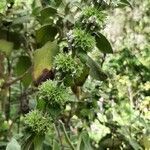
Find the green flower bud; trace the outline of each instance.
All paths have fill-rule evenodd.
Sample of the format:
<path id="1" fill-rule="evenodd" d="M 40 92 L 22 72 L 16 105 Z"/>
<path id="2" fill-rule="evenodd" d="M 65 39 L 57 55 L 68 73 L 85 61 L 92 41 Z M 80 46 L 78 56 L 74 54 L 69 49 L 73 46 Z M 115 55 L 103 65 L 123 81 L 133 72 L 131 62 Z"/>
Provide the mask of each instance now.
<path id="1" fill-rule="evenodd" d="M 39 85 L 39 89 L 38 96 L 39 94 L 39 99 L 44 100 L 50 105 L 48 106 L 56 107 L 54 106 L 58 106 L 63 107 L 68 100 L 69 98 L 68 92 L 63 85 L 59 85 L 59 87 L 56 81 L 48 80 L 45 82 L 40 86 Z"/>
<path id="2" fill-rule="evenodd" d="M 83 66 L 82 65 L 82 64 L 79 59 L 75 58 L 72 58 L 71 55 L 67 54 L 59 53 L 61 54 L 58 54 L 55 58 L 55 63 L 54 61 L 56 68 L 56 70 L 60 71 L 61 73 L 67 76 L 69 76 L 67 75 L 74 77 L 72 78 L 77 77 L 82 73 Z"/>
<path id="3" fill-rule="evenodd" d="M 96 45 L 95 38 L 90 34 L 84 30 L 80 29 L 74 29 L 73 34 L 74 32 L 74 40 L 75 48 L 77 49 L 81 49 L 87 52 L 91 51 L 95 46 Z"/>
<path id="4" fill-rule="evenodd" d="M 96 23 L 100 25 L 102 25 L 105 20 L 106 16 L 106 14 L 102 11 L 99 10 L 94 7 L 87 7 L 83 10 L 83 14 L 86 19 L 87 19 L 92 23 Z"/>
<path id="5" fill-rule="evenodd" d="M 43 135 L 50 129 L 52 124 L 50 118 L 49 119 L 48 115 L 42 113 L 42 112 L 38 110 L 34 110 L 32 111 L 31 111 L 27 114 L 26 115 L 24 118 L 24 122 L 28 129 L 37 134 Z"/>

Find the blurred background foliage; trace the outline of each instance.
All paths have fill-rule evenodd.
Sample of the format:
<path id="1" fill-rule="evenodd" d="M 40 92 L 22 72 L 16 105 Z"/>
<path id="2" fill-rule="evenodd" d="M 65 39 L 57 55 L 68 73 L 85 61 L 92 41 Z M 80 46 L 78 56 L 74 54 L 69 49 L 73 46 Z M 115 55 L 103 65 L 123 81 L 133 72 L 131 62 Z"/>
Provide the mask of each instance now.
<path id="1" fill-rule="evenodd" d="M 95 1 L 91 4 L 91 0 L 75 0 L 71 1 L 67 0 L 0 0 L 0 106 L 0 149 L 14 150 L 27 149 L 33 149 L 38 150 L 42 149 L 65 150 L 69 149 L 80 150 L 103 150 L 107 149 L 114 150 L 150 150 L 150 43 L 150 0 L 139 1 L 133 0 L 128 1 L 126 0 Z M 77 54 L 72 53 L 73 57 L 75 55 L 84 65 L 84 74 L 74 80 L 77 68 L 72 67 L 73 62 L 67 63 L 74 72 L 70 72 L 71 76 L 61 77 L 65 74 L 56 74 L 56 80 L 60 82 L 63 80 L 63 84 L 68 87 L 72 88 L 67 91 L 70 97 L 63 108 L 58 105 L 45 103 L 42 96 L 37 92 L 40 88 L 35 88 L 48 78 L 53 79 L 54 67 L 52 63 L 58 49 L 58 45 L 63 52 L 77 47 L 81 52 Z M 95 12 L 91 10 L 93 16 L 97 17 L 93 29 L 89 28 L 91 21 L 87 15 L 91 14 L 86 12 L 82 11 L 82 7 L 88 7 L 92 4 L 94 8 L 100 7 L 101 12 L 101 16 L 94 14 Z M 81 27 L 90 31 L 95 34 L 95 38 L 88 37 L 83 39 L 78 35 L 73 35 L 72 28 Z M 96 46 L 92 51 L 88 50 L 89 41 L 96 40 Z M 32 127 L 35 131 L 44 130 L 45 136 L 32 132 Z M 46 111 L 42 119 L 42 114 L 37 112 L 35 109 Z M 57 67 L 60 71 L 63 64 L 58 63 Z M 80 17 L 83 12 L 84 19 L 90 22 L 84 22 L 82 17 Z M 74 38 L 79 37 L 81 38 L 76 40 L 78 44 L 74 43 Z M 51 87 L 47 86 L 46 89 L 52 92 Z M 48 129 L 50 125 L 45 126 L 47 124 L 54 124 Z M 59 98 L 64 96 L 59 93 Z M 25 128 L 24 121 L 26 122 L 27 128 Z M 51 116 L 49 121 L 47 114 Z M 88 57 L 84 54 L 88 52 Z M 57 39 L 59 44 L 54 41 Z M 33 119 L 37 120 L 33 123 Z"/>

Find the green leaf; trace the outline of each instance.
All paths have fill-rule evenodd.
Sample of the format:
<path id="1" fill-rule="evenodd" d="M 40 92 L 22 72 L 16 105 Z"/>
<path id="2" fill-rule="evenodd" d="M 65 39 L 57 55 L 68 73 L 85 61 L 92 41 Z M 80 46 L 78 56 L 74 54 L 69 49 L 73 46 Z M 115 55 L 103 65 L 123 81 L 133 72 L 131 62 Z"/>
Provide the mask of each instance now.
<path id="1" fill-rule="evenodd" d="M 77 150 L 92 150 L 91 144 L 90 143 L 90 139 L 88 133 L 85 131 L 83 131 L 80 135 L 77 147 Z"/>
<path id="2" fill-rule="evenodd" d="M 20 56 L 16 65 L 15 72 L 18 76 L 19 76 L 26 72 L 27 70 L 31 65 L 32 64 L 30 58 L 27 56 Z"/>
<path id="3" fill-rule="evenodd" d="M 113 53 L 113 50 L 110 43 L 106 38 L 105 36 L 100 33 L 94 33 L 95 38 L 96 42 L 96 45 L 99 50 L 104 53 Z"/>
<path id="4" fill-rule="evenodd" d="M 12 138 L 10 142 L 8 144 L 6 148 L 6 150 L 21 150 L 21 146 L 19 144 L 16 139 Z"/>
<path id="5" fill-rule="evenodd" d="M 0 28 L 0 39 L 1 43 L 0 41 L 0 46 L 1 47 L 3 46 L 3 43 L 5 48 L 6 45 L 6 49 L 8 46 L 8 51 L 10 51 L 7 53 L 10 53 L 11 50 L 12 52 L 12 49 L 19 49 L 21 44 L 24 44 L 25 43 L 25 39 L 23 35 L 21 33 L 17 32 L 10 31 L 3 29 Z M 8 36 L 7 38 L 7 34 L 9 36 L 9 40 L 10 44 L 9 42 L 7 46 L 7 43 L 8 41 L 7 40 Z M 1 49 L 0 47 L 0 51 L 1 51 Z M 1 45 L 2 42 L 2 46 Z"/>
<path id="6" fill-rule="evenodd" d="M 53 61 L 54 57 L 58 52 L 58 48 L 57 41 L 50 42 L 50 41 L 46 43 L 42 48 L 38 49 L 34 52 L 33 61 L 33 76 L 34 80 L 38 80 L 37 79 L 42 73 L 44 69 L 46 69 L 51 70 L 52 68 Z"/>
<path id="7" fill-rule="evenodd" d="M 33 0 L 32 5 L 31 3 L 32 9 L 39 7 L 42 7 L 41 0 Z"/>
<path id="8" fill-rule="evenodd" d="M 101 80 L 99 81 L 103 80 L 102 81 L 106 79 L 107 77 L 107 76 L 100 68 L 100 67 L 97 62 L 95 62 L 92 58 L 88 56 L 87 64 L 90 68 L 90 73 L 91 77 L 92 77 L 97 80 Z"/>
<path id="9" fill-rule="evenodd" d="M 86 63 L 88 59 L 88 57 L 87 52 L 83 51 L 79 51 L 81 52 L 77 53 L 77 55 L 80 59 L 82 63 Z"/>
<path id="10" fill-rule="evenodd" d="M 83 69 L 83 71 L 80 76 L 81 77 L 76 78 L 75 80 L 75 84 L 78 86 L 83 86 L 83 85 L 85 82 L 89 74 L 90 70 L 90 68 L 89 67 L 85 65 Z"/>
<path id="11" fill-rule="evenodd" d="M 1 39 L 0 42 L 0 51 L 4 53 L 8 56 L 10 55 L 12 50 L 13 50 L 14 44 L 11 42 Z"/>
<path id="12" fill-rule="evenodd" d="M 117 149 L 120 144 L 121 146 L 122 141 L 120 139 L 116 138 L 112 138 L 110 134 L 108 134 L 102 138 L 99 143 L 100 147 L 103 149 L 108 149 L 106 148 L 110 149 L 114 148 L 115 149 L 116 148 Z"/>
<path id="13" fill-rule="evenodd" d="M 32 15 L 38 18 L 39 18 L 40 10 L 41 12 L 41 7 L 36 7 L 32 9 Z"/>
<path id="14" fill-rule="evenodd" d="M 32 64 L 30 58 L 27 56 L 23 56 L 19 57 L 18 61 L 14 70 L 17 75 L 17 76 L 21 76 L 22 75 L 30 68 Z M 25 75 L 22 79 L 23 85 L 26 87 L 28 87 L 32 81 L 32 77 L 30 72 L 29 72 L 26 74 Z"/>
<path id="15" fill-rule="evenodd" d="M 47 7 L 43 9 L 42 9 L 40 13 L 41 13 L 41 17 L 47 18 L 51 16 L 55 16 L 53 15 L 57 14 L 57 9 L 51 6 Z"/>
<path id="16" fill-rule="evenodd" d="M 132 6 L 128 0 L 120 0 L 120 2 L 119 6 L 130 6 L 132 9 Z"/>
<path id="17" fill-rule="evenodd" d="M 100 67 L 97 62 L 95 62 L 92 58 L 87 55 L 87 53 L 83 52 L 78 53 L 77 55 L 80 59 L 82 62 L 83 64 L 84 62 L 87 66 L 88 67 L 90 68 L 90 76 L 97 80 L 105 80 L 107 77 L 107 75 L 103 72 L 102 71 L 100 68 Z M 88 73 L 88 69 L 87 67 L 84 75 L 82 75 L 83 79 L 85 78 Z M 82 80 L 81 78 L 80 80 Z"/>
<path id="18" fill-rule="evenodd" d="M 39 45 L 39 46 L 43 46 L 46 42 L 50 41 L 54 41 L 56 34 L 58 33 L 57 28 L 51 25 L 45 25 L 40 28 L 41 29 L 36 30 L 36 40 Z"/>

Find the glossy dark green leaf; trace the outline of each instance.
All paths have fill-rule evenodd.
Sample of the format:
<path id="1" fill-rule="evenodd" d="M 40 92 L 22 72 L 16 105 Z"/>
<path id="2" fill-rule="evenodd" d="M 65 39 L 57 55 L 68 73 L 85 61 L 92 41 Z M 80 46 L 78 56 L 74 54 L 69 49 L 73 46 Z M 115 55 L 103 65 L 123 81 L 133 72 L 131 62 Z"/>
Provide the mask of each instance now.
<path id="1" fill-rule="evenodd" d="M 36 30 L 36 40 L 40 47 L 41 46 L 45 44 L 45 43 L 49 41 L 53 41 L 54 40 L 57 33 L 58 33 L 57 28 L 51 25 L 45 25 L 40 28 L 41 29 Z"/>
<path id="2" fill-rule="evenodd" d="M 43 9 L 42 9 L 40 13 L 41 13 L 41 17 L 44 17 L 45 18 L 53 16 L 57 14 L 57 9 L 53 7 L 49 6 L 50 7 L 47 7 Z"/>
<path id="3" fill-rule="evenodd" d="M 81 75 L 77 78 L 75 80 L 75 84 L 78 86 L 83 86 L 83 85 L 85 82 L 89 74 L 90 70 L 90 68 L 89 67 L 85 65 L 83 69 L 83 71 Z"/>
<path id="4" fill-rule="evenodd" d="M 99 50 L 104 53 L 113 53 L 113 51 L 112 47 L 110 43 L 104 35 L 100 33 L 94 33 L 95 39 L 96 41 L 96 45 Z"/>

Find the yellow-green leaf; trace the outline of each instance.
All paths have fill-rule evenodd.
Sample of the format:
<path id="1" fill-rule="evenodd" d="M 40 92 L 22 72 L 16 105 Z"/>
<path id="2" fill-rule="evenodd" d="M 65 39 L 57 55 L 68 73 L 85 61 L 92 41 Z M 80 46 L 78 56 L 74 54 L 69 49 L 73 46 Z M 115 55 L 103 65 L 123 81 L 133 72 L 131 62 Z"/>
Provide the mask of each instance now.
<path id="1" fill-rule="evenodd" d="M 38 49 L 34 52 L 33 63 L 33 76 L 34 80 L 37 80 L 38 78 L 42 73 L 44 69 L 46 69 L 51 70 L 52 68 L 53 61 L 54 57 L 57 53 L 58 52 L 58 48 L 57 41 L 51 42 L 50 41 L 46 43 L 42 48 Z"/>
<path id="2" fill-rule="evenodd" d="M 0 42 L 0 51 L 4 53 L 8 56 L 10 55 L 12 50 L 13 50 L 14 44 L 11 42 L 1 39 Z"/>

